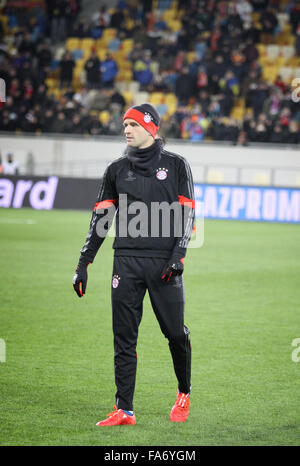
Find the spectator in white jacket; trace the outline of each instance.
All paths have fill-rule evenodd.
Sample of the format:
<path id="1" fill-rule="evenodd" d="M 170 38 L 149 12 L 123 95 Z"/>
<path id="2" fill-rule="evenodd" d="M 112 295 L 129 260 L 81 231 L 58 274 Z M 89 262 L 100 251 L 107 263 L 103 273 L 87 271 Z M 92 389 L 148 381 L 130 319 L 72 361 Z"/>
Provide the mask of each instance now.
<path id="1" fill-rule="evenodd" d="M 8 153 L 7 156 L 7 161 L 3 163 L 3 174 L 6 175 L 18 175 L 19 173 L 19 169 L 18 162 L 14 161 L 13 159 L 13 155 L 12 153 Z"/>
<path id="2" fill-rule="evenodd" d="M 252 22 L 252 16 L 253 8 L 249 0 L 239 0 L 236 2 L 236 6 L 237 12 L 241 18 L 244 24 L 251 24 Z"/>

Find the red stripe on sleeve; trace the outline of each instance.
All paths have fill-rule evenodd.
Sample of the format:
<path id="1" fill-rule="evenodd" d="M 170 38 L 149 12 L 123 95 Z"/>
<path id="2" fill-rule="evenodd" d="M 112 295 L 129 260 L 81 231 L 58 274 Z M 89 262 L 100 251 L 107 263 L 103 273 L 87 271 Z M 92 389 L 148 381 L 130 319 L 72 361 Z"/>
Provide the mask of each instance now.
<path id="1" fill-rule="evenodd" d="M 183 206 L 187 205 L 185 206 L 195 209 L 195 200 L 190 199 L 180 195 L 179 194 L 178 199 L 179 204 L 183 205 Z"/>
<path id="2" fill-rule="evenodd" d="M 106 200 L 99 202 L 95 204 L 94 211 L 98 210 L 99 209 L 105 209 L 109 208 L 117 203 L 117 199 L 109 199 L 107 200 Z"/>

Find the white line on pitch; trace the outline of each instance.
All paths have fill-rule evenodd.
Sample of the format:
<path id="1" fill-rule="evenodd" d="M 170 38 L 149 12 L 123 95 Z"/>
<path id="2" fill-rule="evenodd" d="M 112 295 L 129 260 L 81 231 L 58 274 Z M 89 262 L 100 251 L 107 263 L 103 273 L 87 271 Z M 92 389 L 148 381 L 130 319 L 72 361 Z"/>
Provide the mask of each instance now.
<path id="1" fill-rule="evenodd" d="M 38 223 L 34 220 L 30 219 L 16 219 L 4 218 L 0 218 L 0 223 L 15 224 L 35 224 Z"/>

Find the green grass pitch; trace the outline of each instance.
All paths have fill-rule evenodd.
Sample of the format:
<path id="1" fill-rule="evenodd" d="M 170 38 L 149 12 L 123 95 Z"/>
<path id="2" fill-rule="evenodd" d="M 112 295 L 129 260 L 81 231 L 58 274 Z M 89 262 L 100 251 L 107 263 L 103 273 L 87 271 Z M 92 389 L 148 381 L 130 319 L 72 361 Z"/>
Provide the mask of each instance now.
<path id="1" fill-rule="evenodd" d="M 114 403 L 113 346 L 110 299 L 111 276 L 113 255 L 111 238 L 107 238 L 89 271 L 87 294 L 80 300 L 73 291 L 72 279 L 79 253 L 87 232 L 90 212 L 15 210 L 1 209 L 0 214 L 1 261 L 1 291 L 0 338 L 6 342 L 6 362 L 0 362 L 0 445 L 154 445 L 170 446 L 227 445 L 298 445 L 300 437 L 300 409 L 299 400 L 300 364 L 292 360 L 293 340 L 300 337 L 300 226 L 222 221 L 205 221 L 205 240 L 202 249 L 189 249 L 185 269 L 186 302 L 185 321 L 191 332 L 192 350 L 192 390 L 190 416 L 186 423 L 174 424 L 169 421 L 169 412 L 176 398 L 176 381 L 167 342 L 161 333 L 147 296 L 144 303 L 144 313 L 138 341 L 138 368 L 134 403 L 137 425 L 133 427 L 98 428 L 94 425 L 111 411 Z"/>

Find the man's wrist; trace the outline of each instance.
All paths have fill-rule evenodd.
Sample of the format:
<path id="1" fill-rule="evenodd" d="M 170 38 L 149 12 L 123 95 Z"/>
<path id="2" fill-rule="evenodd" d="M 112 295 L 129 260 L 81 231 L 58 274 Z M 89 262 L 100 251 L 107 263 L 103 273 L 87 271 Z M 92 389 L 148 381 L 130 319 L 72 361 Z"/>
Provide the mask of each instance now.
<path id="1" fill-rule="evenodd" d="M 81 256 L 78 263 L 78 267 L 87 267 L 92 261 L 92 260 L 86 257 L 82 256 Z"/>
<path id="2" fill-rule="evenodd" d="M 181 252 L 179 251 L 174 251 L 171 256 L 170 261 L 172 262 L 176 262 L 180 261 L 180 260 L 185 258 L 185 250 Z"/>

